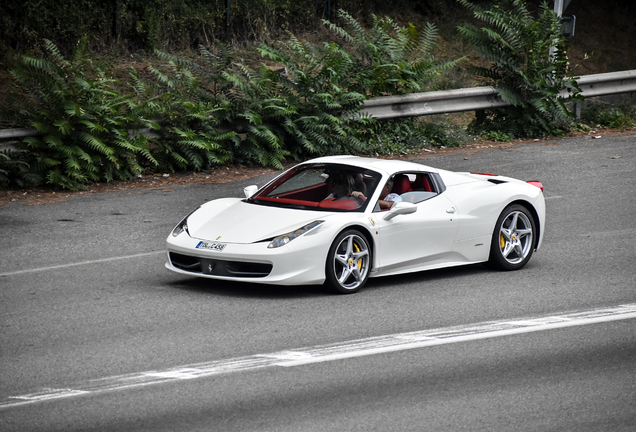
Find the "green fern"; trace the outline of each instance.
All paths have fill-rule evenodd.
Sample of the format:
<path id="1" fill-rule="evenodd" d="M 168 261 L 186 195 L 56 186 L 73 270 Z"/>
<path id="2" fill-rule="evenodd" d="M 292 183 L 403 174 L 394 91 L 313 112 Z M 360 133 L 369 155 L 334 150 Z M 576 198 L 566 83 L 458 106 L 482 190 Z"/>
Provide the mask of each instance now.
<path id="1" fill-rule="evenodd" d="M 42 136 L 25 138 L 22 143 L 36 156 L 30 168 L 35 177 L 40 178 L 57 187 L 75 190 L 84 188 L 89 182 L 131 178 L 141 173 L 141 164 L 156 165 L 157 161 L 151 154 L 148 141 L 142 134 L 130 138 L 124 127 L 132 123 L 156 129 L 159 125 L 145 118 L 157 115 L 157 109 L 146 102 L 150 95 L 147 89 L 133 73 L 129 92 L 125 92 L 127 86 L 112 78 L 94 61 L 87 56 L 86 39 L 82 39 L 67 60 L 51 41 L 45 40 L 46 58 L 23 56 L 12 73 L 22 105 L 21 116 L 40 132 Z"/>
<path id="2" fill-rule="evenodd" d="M 6 143 L 0 144 L 0 187 L 25 187 L 38 184 L 43 180 L 40 176 L 32 172 L 32 166 L 35 160 L 35 155 L 28 150 L 14 148 L 19 144 L 15 141 L 11 141 Z"/>
<path id="3" fill-rule="evenodd" d="M 342 28 L 325 21 L 335 39 L 315 46 L 290 34 L 288 40 L 275 45 L 261 44 L 259 54 L 284 66 L 286 73 L 280 73 L 263 65 L 253 69 L 243 64 L 230 47 L 220 44 L 200 49 L 199 59 L 188 60 L 166 53 L 156 52 L 164 64 L 149 68 L 154 77 L 152 81 L 143 80 L 134 69 L 130 69 L 127 83 L 112 79 L 110 72 L 88 56 L 84 40 L 67 59 L 50 40 L 45 42 L 46 55 L 41 58 L 24 56 L 12 74 L 20 87 L 21 115 L 42 135 L 25 139 L 22 144 L 33 157 L 28 168 L 56 187 L 78 189 L 93 181 L 108 181 L 131 178 L 147 170 L 202 170 L 229 162 L 267 165 L 281 168 L 285 159 L 327 154 L 369 152 L 369 131 L 376 120 L 359 114 L 365 99 L 374 95 L 407 93 L 435 88 L 435 79 L 458 62 L 438 62 L 432 54 L 437 34 L 434 25 L 428 24 L 421 31 L 410 25 L 402 28 L 388 18 L 374 18 L 372 28 L 368 29 L 341 10 Z M 149 138 L 138 131 L 129 133 L 125 128 L 132 124 L 158 131 L 160 138 Z M 150 119 L 163 118 L 161 124 Z"/>
<path id="4" fill-rule="evenodd" d="M 339 17 L 344 23 L 343 28 L 324 20 L 325 25 L 336 36 L 337 41 L 315 46 L 300 41 L 294 36 L 276 46 L 264 44 L 259 47 L 260 55 L 285 65 L 286 73 L 278 78 L 278 92 L 293 109 L 288 111 L 282 127 L 287 137 L 284 142 L 295 145 L 289 147 L 292 157 L 315 154 L 364 153 L 369 151 L 367 129 L 375 120 L 359 115 L 364 100 L 371 96 L 390 94 L 399 94 L 434 88 L 435 79 L 445 71 L 455 66 L 461 59 L 450 62 L 437 62 L 432 54 L 437 34 L 434 25 L 428 24 L 421 33 L 412 25 L 402 28 L 388 18 L 374 18 L 372 28 L 368 30 L 344 11 L 339 11 Z"/>
<path id="5" fill-rule="evenodd" d="M 486 83 L 499 89 L 499 96 L 512 106 L 495 110 L 488 110 L 471 124 L 471 129 L 477 133 L 496 132 L 505 133 L 513 137 L 549 135 L 570 127 L 574 118 L 573 114 L 569 112 L 565 103 L 581 100 L 580 91 L 575 78 L 568 77 L 567 40 L 560 34 L 560 20 L 546 3 L 542 3 L 535 18 L 523 0 L 504 0 L 501 5 L 494 5 L 485 10 L 467 0 L 456 0 L 474 13 L 474 17 L 486 23 L 487 27 L 480 27 L 470 24 L 458 26 L 461 35 L 474 45 L 477 52 L 491 65 L 487 67 L 473 67 L 472 71 Z M 564 100 L 559 97 L 559 92 L 567 89 L 570 96 Z M 550 47 L 556 48 L 556 56 L 550 57 Z"/>

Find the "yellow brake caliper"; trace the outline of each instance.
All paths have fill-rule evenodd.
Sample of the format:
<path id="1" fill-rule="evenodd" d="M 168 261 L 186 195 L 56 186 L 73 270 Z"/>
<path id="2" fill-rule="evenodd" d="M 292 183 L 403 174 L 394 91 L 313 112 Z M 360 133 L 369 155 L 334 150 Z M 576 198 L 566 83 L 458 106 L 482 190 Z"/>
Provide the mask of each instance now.
<path id="1" fill-rule="evenodd" d="M 362 259 L 360 258 L 357 263 L 358 265 L 359 270 L 361 270 L 362 263 Z M 354 243 L 354 247 L 356 252 L 360 252 L 360 249 L 357 244 Z"/>
<path id="2" fill-rule="evenodd" d="M 502 251 L 504 250 L 505 246 L 505 240 L 503 235 L 501 233 L 500 235 L 500 247 Z"/>

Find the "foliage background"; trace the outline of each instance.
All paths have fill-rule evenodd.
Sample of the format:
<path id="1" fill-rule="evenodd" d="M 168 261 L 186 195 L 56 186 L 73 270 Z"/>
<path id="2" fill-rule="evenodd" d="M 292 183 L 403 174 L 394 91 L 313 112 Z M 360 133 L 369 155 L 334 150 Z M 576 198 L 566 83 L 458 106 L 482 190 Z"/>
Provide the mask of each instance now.
<path id="1" fill-rule="evenodd" d="M 31 151 L 31 157 L 16 159 L 6 151 L 0 164 L 0 182 L 21 185 L 36 178 L 60 188 L 80 189 L 92 182 L 132 179 L 146 172 L 160 171 L 203 170 L 227 163 L 242 163 L 281 168 L 287 158 L 299 159 L 330 154 L 371 154 L 378 151 L 371 137 L 384 134 L 376 119 L 359 114 L 363 101 L 370 96 L 428 90 L 436 80 L 462 60 L 438 61 L 431 53 L 438 37 L 432 23 L 419 30 L 410 24 L 402 28 L 389 18 L 374 17 L 370 27 L 366 28 L 342 9 L 338 14 L 342 27 L 328 21 L 322 22 L 331 36 L 318 45 L 299 40 L 290 32 L 284 41 L 254 45 L 262 57 L 278 65 L 278 71 L 262 63 L 254 67 L 239 58 L 240 50 L 227 44 L 217 43 L 209 49 L 200 44 L 198 55 L 188 58 L 156 50 L 144 66 L 145 80 L 133 66 L 123 78 L 107 61 L 94 59 L 88 52 L 86 36 L 79 41 L 71 53 L 65 56 L 54 42 L 45 39 L 45 55 L 21 55 L 11 73 L 15 83 L 0 120 L 8 125 L 34 127 L 41 134 L 16 142 L 17 149 Z M 402 140 L 427 142 L 419 127 L 401 128 Z M 153 129 L 153 134 L 130 132 L 131 127 Z M 19 175 L 26 164 L 30 166 L 32 176 Z"/>
<path id="2" fill-rule="evenodd" d="M 399 1 L 215 0 L 110 0 L 102 2 L 87 0 L 6 0 L 0 4 L 0 127 L 20 126 L 26 118 L 44 135 L 24 140 L 18 151 L 0 150 L 0 182 L 19 186 L 45 181 L 58 187 L 75 189 L 88 182 L 131 178 L 150 170 L 206 169 L 223 163 L 237 162 L 280 167 L 285 158 L 337 152 L 388 154 L 409 152 L 425 143 L 436 145 L 458 145 L 462 140 L 447 132 L 449 126 L 411 121 L 357 123 L 354 128 L 338 116 L 343 113 L 352 114 L 363 96 L 472 86 L 476 82 L 470 66 L 487 66 L 457 34 L 457 25 L 480 23 L 455 0 Z M 609 0 L 601 4 L 588 0 L 573 0 L 566 13 L 578 13 L 576 36 L 569 51 L 572 71 L 581 74 L 636 68 L 636 21 L 636 1 Z M 405 33 L 396 39 L 406 39 L 415 28 L 433 34 L 424 56 L 409 59 L 407 45 L 400 47 L 381 33 L 401 27 Z M 341 28 L 322 24 L 325 17 L 340 25 L 347 24 L 347 17 L 336 17 L 336 8 L 351 11 L 348 33 L 340 31 L 344 46 L 328 45 L 326 35 Z M 15 79 L 27 90 L 26 108 L 18 113 L 7 90 Z M 135 124 L 163 130 L 163 138 L 156 141 L 140 134 L 129 136 L 125 126 Z M 627 124 L 631 121 L 629 109 L 604 115 L 596 113 L 594 122 Z M 303 58 L 312 58 L 315 64 L 331 64 L 333 73 L 326 75 L 305 70 Z M 221 56 L 205 67 L 183 58 L 209 58 Z M 384 30 L 366 35 L 366 30 L 379 26 L 376 15 L 385 16 Z M 487 132 L 497 140 L 509 137 L 502 127 Z M 233 54 L 218 52 L 218 41 L 224 41 Z M 477 5 L 487 6 L 504 1 L 474 0 Z M 623 44 L 629 47 L 616 55 L 605 55 Z M 540 0 L 526 0 L 531 9 L 537 10 Z M 420 84 L 407 76 L 423 72 Z M 221 131 L 223 123 L 236 126 L 228 133 Z M 154 117 L 167 119 L 161 127 L 153 121 Z M 307 45 L 292 34 L 313 42 Z M 456 62 L 466 54 L 469 62 Z M 285 74 L 273 72 L 283 65 Z M 104 104 L 104 95 L 115 101 Z M 583 57 L 598 60 L 582 62 Z M 82 99 L 81 107 L 72 105 Z"/>
<path id="3" fill-rule="evenodd" d="M 334 19 L 337 9 L 346 10 L 353 16 L 369 23 L 372 14 L 390 17 L 402 25 L 409 22 L 419 26 L 424 22 L 434 22 L 447 42 L 455 37 L 455 27 L 472 16 L 453 0 L 347 0 L 230 0 L 230 21 L 226 28 L 226 0 L 3 0 L 0 5 L 0 69 L 9 69 L 12 55 L 41 50 L 43 38 L 51 40 L 64 52 L 69 53 L 81 37 L 88 36 L 91 49 L 121 55 L 158 48 L 170 51 L 197 48 L 199 44 L 209 46 L 218 39 L 239 43 L 249 40 L 263 41 L 277 39 L 288 30 L 303 36 L 320 31 L 320 19 Z M 632 0 L 572 0 L 565 13 L 577 16 L 576 35 L 572 42 L 572 64 L 581 64 L 581 74 L 636 69 L 636 3 Z M 537 9 L 542 0 L 528 0 L 529 7 Z M 486 6 L 498 0 L 476 0 L 477 5 Z M 592 57 L 584 66 L 581 60 L 587 55 Z M 465 47 L 460 44 L 451 48 L 462 51 Z"/>

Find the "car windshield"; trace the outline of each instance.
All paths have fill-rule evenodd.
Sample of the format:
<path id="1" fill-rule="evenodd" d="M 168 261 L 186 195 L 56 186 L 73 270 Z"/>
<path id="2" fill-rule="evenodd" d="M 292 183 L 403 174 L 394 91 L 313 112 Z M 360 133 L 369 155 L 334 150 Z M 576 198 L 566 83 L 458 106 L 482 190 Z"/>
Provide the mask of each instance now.
<path id="1" fill-rule="evenodd" d="M 335 164 L 304 164 L 290 170 L 250 198 L 250 202 L 262 205 L 314 210 L 339 211 L 364 211 L 370 197 L 373 193 L 381 177 L 377 172 L 349 165 Z"/>

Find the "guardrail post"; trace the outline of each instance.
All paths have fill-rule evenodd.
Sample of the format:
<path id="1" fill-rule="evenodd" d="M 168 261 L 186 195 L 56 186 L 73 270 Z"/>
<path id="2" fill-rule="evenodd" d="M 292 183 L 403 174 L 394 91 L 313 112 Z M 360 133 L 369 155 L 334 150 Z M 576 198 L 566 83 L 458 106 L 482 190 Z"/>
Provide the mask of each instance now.
<path id="1" fill-rule="evenodd" d="M 482 110 L 477 110 L 475 111 L 475 115 L 476 123 L 478 124 L 482 124 L 485 122 L 486 118 L 485 110 L 481 109 Z"/>

